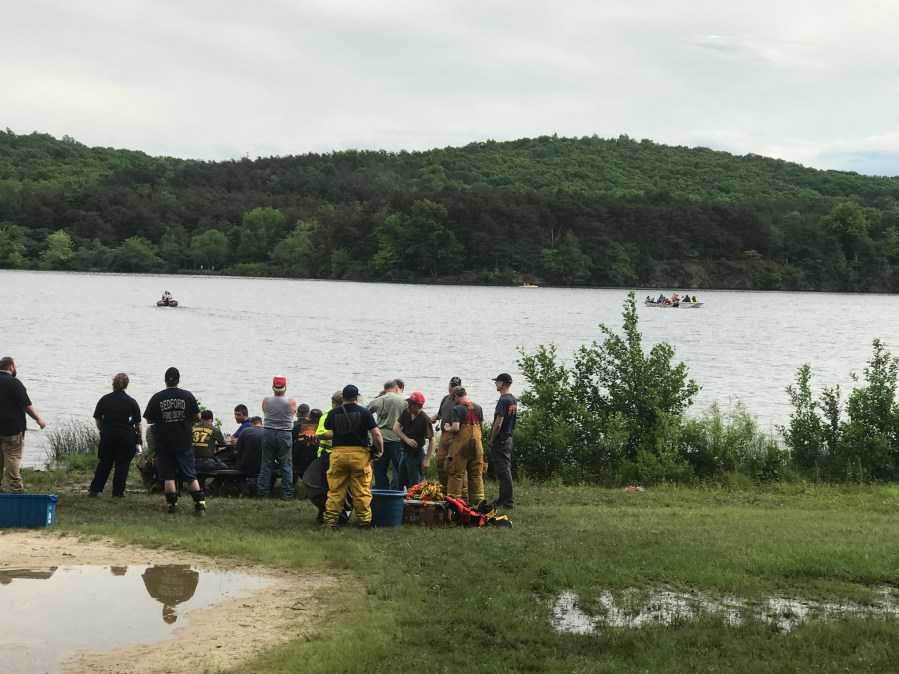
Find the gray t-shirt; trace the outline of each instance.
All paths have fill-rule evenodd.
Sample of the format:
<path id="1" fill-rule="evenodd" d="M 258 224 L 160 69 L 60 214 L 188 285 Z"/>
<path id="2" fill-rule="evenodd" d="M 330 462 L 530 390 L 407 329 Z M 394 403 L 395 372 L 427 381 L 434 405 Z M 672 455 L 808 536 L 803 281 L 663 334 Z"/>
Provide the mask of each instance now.
<path id="1" fill-rule="evenodd" d="M 404 397 L 394 392 L 389 392 L 381 396 L 376 398 L 369 402 L 366 407 L 376 418 L 378 427 L 380 428 L 384 440 L 390 442 L 397 442 L 400 440 L 398 435 L 393 431 L 393 425 L 398 419 L 400 415 L 406 408 L 406 402 Z"/>

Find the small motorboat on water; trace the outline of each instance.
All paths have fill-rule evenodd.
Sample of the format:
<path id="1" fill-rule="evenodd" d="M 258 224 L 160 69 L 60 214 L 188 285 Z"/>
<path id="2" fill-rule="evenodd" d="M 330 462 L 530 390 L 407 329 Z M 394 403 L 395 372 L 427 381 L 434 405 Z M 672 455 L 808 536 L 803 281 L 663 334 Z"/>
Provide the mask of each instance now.
<path id="1" fill-rule="evenodd" d="M 178 302 L 172 296 L 170 292 L 166 290 L 162 295 L 161 299 L 157 301 L 156 305 L 159 307 L 178 307 Z"/>
<path id="2" fill-rule="evenodd" d="M 658 298 L 654 299 L 650 296 L 645 297 L 644 306 L 655 308 L 700 308 L 703 304 L 703 302 L 696 301 L 696 297 L 685 293 L 681 298 L 675 293 L 669 298 L 662 294 Z"/>
<path id="3" fill-rule="evenodd" d="M 538 288 L 539 286 L 535 284 L 527 283 L 522 284 L 518 287 L 525 288 Z"/>
<path id="4" fill-rule="evenodd" d="M 644 301 L 644 306 L 658 308 L 700 308 L 705 303 L 701 302 L 688 302 L 684 301 L 674 302 L 670 301 L 663 302 L 659 302 L 651 300 Z"/>

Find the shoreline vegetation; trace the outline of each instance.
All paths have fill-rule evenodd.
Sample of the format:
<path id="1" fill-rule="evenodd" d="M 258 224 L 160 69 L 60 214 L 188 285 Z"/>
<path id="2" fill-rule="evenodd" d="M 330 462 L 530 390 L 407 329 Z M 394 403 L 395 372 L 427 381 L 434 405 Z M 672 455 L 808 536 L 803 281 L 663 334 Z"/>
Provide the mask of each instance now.
<path id="1" fill-rule="evenodd" d="M 67 136 L 59 140 L 47 134 L 20 135 L 0 130 L 0 268 L 171 274 L 192 273 L 344 280 L 497 285 L 555 285 L 560 286 L 890 292 L 899 290 L 899 179 L 818 170 L 755 155 L 737 156 L 704 148 L 672 147 L 622 136 L 616 139 L 544 137 L 504 142 L 487 141 L 420 152 L 355 151 L 215 162 L 149 156 L 135 151 L 88 147 Z"/>
<path id="2" fill-rule="evenodd" d="M 601 339 L 580 349 L 569 366 L 560 363 L 552 345 L 521 355 L 519 365 L 527 380 L 516 438 L 516 504 L 509 529 L 424 528 L 323 531 L 314 524 L 315 508 L 305 501 L 210 498 L 208 518 L 169 517 L 162 497 L 129 490 L 128 499 L 86 498 L 92 464 L 89 453 L 41 472 L 26 471 L 26 483 L 37 492 L 60 492 L 56 533 L 203 555 L 221 564 L 257 564 L 300 577 L 324 574 L 338 578 L 337 585 L 315 592 L 315 610 L 301 632 L 227 671 L 385 672 L 406 671 L 545 672 L 846 671 L 893 672 L 899 653 L 895 600 L 899 577 L 899 487 L 895 486 L 898 361 L 878 341 L 854 391 L 825 390 L 817 399 L 811 394 L 809 365 L 802 366 L 789 390 L 794 409 L 781 446 L 759 432 L 747 411 L 725 416 L 714 410 L 696 421 L 683 417 L 698 389 L 667 343 L 643 351 L 633 292 L 623 304 L 621 331 L 601 325 Z M 690 596 L 713 607 L 683 606 L 672 620 L 646 608 L 660 597 L 682 604 Z M 622 489 L 632 478 L 648 485 L 639 491 Z M 301 610 L 285 596 L 283 611 Z"/>

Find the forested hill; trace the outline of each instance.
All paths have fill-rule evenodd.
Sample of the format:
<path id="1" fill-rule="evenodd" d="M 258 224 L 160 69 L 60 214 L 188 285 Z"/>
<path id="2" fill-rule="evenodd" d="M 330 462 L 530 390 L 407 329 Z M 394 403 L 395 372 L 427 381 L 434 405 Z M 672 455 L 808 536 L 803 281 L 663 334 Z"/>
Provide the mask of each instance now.
<path id="1" fill-rule="evenodd" d="M 153 157 L 140 152 L 87 147 L 68 137 L 58 140 L 46 134 L 17 135 L 0 131 L 0 267 L 149 272 L 194 272 L 369 280 L 395 280 L 658 287 L 663 289 L 738 288 L 893 291 L 899 286 L 899 179 L 809 169 L 782 160 L 620 139 L 543 137 L 414 152 L 353 151 L 220 162 Z"/>

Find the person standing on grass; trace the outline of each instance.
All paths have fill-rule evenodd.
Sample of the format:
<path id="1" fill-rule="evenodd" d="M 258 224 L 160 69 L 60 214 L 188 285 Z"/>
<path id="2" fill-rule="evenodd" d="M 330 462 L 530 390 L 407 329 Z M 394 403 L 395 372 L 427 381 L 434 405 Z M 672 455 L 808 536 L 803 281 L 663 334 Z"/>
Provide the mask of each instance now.
<path id="1" fill-rule="evenodd" d="M 194 502 L 196 515 L 201 517 L 206 515 L 205 495 L 196 479 L 192 429 L 193 423 L 200 419 L 199 405 L 192 393 L 179 387 L 180 373 L 176 367 L 169 367 L 164 376 L 166 388 L 152 396 L 145 409 L 144 418 L 154 426 L 158 477 L 164 484 L 164 491 L 169 513 L 176 515 L 178 498 L 177 481 L 182 479 L 188 482 L 188 489 Z"/>
<path id="2" fill-rule="evenodd" d="M 491 505 L 511 510 L 514 506 L 513 482 L 511 468 L 513 444 L 513 438 L 517 416 L 517 400 L 510 392 L 512 377 L 507 373 L 501 373 L 493 380 L 500 397 L 496 405 L 490 440 L 491 450 L 491 460 L 494 472 L 498 482 L 499 494 L 495 502 Z"/>
<path id="3" fill-rule="evenodd" d="M 400 489 L 413 486 L 423 481 L 424 477 L 424 472 L 429 466 L 434 449 L 434 431 L 428 415 L 424 413 L 422 409 L 426 400 L 424 395 L 418 391 L 414 391 L 407 400 L 407 409 L 402 412 L 394 426 L 393 430 L 400 438 L 403 448 L 403 453 L 400 469 Z"/>
<path id="4" fill-rule="evenodd" d="M 452 393 L 454 388 L 462 385 L 461 377 L 455 376 L 450 379 L 448 386 L 448 391 L 441 401 L 437 412 L 431 418 L 431 423 L 438 423 L 441 432 L 436 451 L 437 474 L 443 493 L 447 494 L 448 480 L 448 474 L 446 464 L 447 453 L 452 440 L 453 434 L 451 430 L 445 430 L 452 425 L 452 412 L 455 405 Z M 463 479 L 462 492 L 463 498 L 467 498 L 467 475 Z"/>
<path id="5" fill-rule="evenodd" d="M 327 476 L 329 489 L 324 517 L 324 525 L 333 529 L 337 526 L 348 489 L 353 488 L 353 507 L 360 527 L 368 529 L 371 525 L 371 499 L 372 459 L 377 460 L 384 452 L 384 443 L 378 424 L 370 411 L 358 405 L 359 389 L 350 383 L 341 390 L 343 404 L 325 417 L 325 428 L 333 432 L 331 458 Z M 369 432 L 374 444 L 374 450 L 369 449 Z"/>
<path id="6" fill-rule="evenodd" d="M 272 386 L 273 396 L 265 397 L 262 402 L 262 408 L 264 415 L 264 433 L 262 463 L 257 482 L 257 494 L 260 499 L 268 497 L 271 486 L 272 475 L 277 461 L 281 473 L 281 500 L 293 500 L 294 491 L 291 435 L 293 420 L 297 410 L 297 403 L 295 399 L 286 397 L 287 382 L 285 376 L 274 376 Z"/>
<path id="7" fill-rule="evenodd" d="M 40 429 L 44 429 L 46 424 L 34 407 L 29 398 L 25 387 L 17 378 L 16 366 L 13 358 L 8 356 L 0 359 L 0 492 L 24 493 L 24 487 L 20 472 L 20 465 L 24 449 L 24 435 L 26 428 L 26 414 L 36 421 Z M 5 482 L 9 487 L 4 487 Z"/>
<path id="8" fill-rule="evenodd" d="M 405 399 L 398 393 L 397 380 L 385 381 L 383 394 L 370 401 L 366 407 L 376 417 L 378 427 L 383 438 L 384 450 L 383 455 L 373 463 L 375 488 L 382 490 L 391 489 L 395 490 L 399 489 L 399 474 L 402 451 L 402 444 L 393 429 L 395 423 L 406 407 Z M 392 476 L 388 479 L 388 471 L 392 466 Z"/>
<path id="9" fill-rule="evenodd" d="M 100 435 L 98 454 L 99 461 L 89 488 L 89 497 L 97 497 L 104 489 L 110 473 L 114 466 L 112 497 L 124 498 L 128 471 L 136 451 L 142 446 L 141 415 L 137 401 L 125 392 L 130 380 L 126 373 L 121 372 L 112 377 L 112 392 L 101 397 L 96 406 L 93 416 Z"/>
<path id="10" fill-rule="evenodd" d="M 484 500 L 484 484 L 483 480 L 484 460 L 482 437 L 484 422 L 483 411 L 480 405 L 470 400 L 464 387 L 458 386 L 453 389 L 452 394 L 455 404 L 452 414 L 452 424 L 444 424 L 444 431 L 451 431 L 453 435 L 448 451 L 446 462 L 448 477 L 447 495 L 459 499 L 464 499 L 462 493 L 464 478 L 468 479 L 468 503 L 475 507 Z"/>

